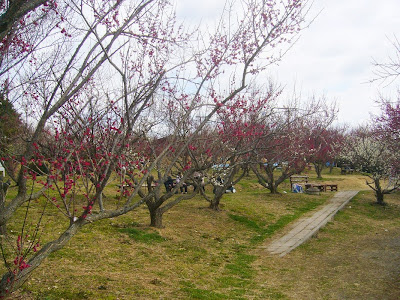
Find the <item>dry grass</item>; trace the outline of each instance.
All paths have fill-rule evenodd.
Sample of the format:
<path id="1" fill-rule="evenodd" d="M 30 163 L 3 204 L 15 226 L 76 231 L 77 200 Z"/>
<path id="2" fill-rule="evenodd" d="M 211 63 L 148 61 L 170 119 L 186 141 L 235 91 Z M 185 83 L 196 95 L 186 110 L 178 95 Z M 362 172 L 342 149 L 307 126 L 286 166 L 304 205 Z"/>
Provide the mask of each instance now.
<path id="1" fill-rule="evenodd" d="M 199 198 L 180 204 L 164 215 L 164 229 L 153 229 L 148 227 L 149 221 L 148 212 L 144 206 L 127 215 L 87 226 L 65 248 L 51 256 L 34 274 L 19 294 L 24 299 L 234 299 L 395 299 L 399 298 L 400 220 L 399 195 L 391 195 L 389 200 L 391 204 L 385 207 L 370 205 L 373 195 L 369 192 L 364 192 L 353 201 L 316 237 L 283 258 L 270 255 L 259 247 L 267 243 L 284 230 L 285 225 L 323 203 L 330 197 L 330 193 L 315 196 L 286 193 L 272 195 L 258 185 L 254 178 L 247 178 L 237 187 L 238 193 L 225 195 L 222 201 L 222 211 L 216 212 L 209 210 L 205 201 Z M 365 189 L 364 179 L 358 175 L 323 174 L 325 182 L 339 183 L 339 189 Z M 52 226 L 55 233 L 59 230 L 54 221 L 57 215 L 54 210 L 49 217 L 48 226 Z M 289 184 L 285 182 L 281 191 L 287 191 Z M 317 180 L 311 171 L 312 181 Z"/>

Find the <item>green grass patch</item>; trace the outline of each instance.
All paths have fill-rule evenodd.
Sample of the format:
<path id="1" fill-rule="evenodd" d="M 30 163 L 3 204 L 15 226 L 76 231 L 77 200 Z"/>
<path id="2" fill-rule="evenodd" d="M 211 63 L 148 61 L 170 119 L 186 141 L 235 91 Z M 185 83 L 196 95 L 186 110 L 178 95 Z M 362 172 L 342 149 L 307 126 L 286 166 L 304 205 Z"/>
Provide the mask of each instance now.
<path id="1" fill-rule="evenodd" d="M 243 225 L 249 229 L 257 233 L 251 237 L 250 242 L 252 245 L 257 244 L 263 242 L 265 238 L 272 235 L 279 230 L 283 228 L 288 224 L 293 221 L 297 219 L 304 214 L 316 208 L 323 203 L 328 197 L 324 197 L 322 198 L 318 198 L 310 199 L 304 198 L 298 203 L 293 203 L 287 208 L 292 212 L 289 214 L 283 215 L 277 220 L 273 223 L 265 227 L 265 224 L 261 224 L 254 220 L 253 220 L 246 216 L 233 214 L 229 214 L 229 217 L 233 220 Z"/>
<path id="2" fill-rule="evenodd" d="M 229 217 L 233 220 L 242 224 L 248 228 L 257 232 L 262 231 L 262 227 L 253 220 L 252 220 L 245 216 L 237 215 L 233 214 L 229 214 Z"/>
<path id="3" fill-rule="evenodd" d="M 214 300 L 225 299 L 229 299 L 229 296 L 223 294 L 208 290 L 199 288 L 195 286 L 196 285 L 191 282 L 183 281 L 180 284 L 182 285 L 181 290 L 182 291 L 186 293 L 188 299 L 202 299 L 206 300 L 210 299 Z"/>
<path id="4" fill-rule="evenodd" d="M 388 220 L 386 219 L 394 220 L 399 219 L 400 213 L 400 200 L 398 205 L 391 203 L 386 203 L 386 205 L 380 205 L 376 203 L 375 197 L 372 191 L 360 193 L 353 198 L 351 202 L 357 209 L 355 210 L 357 214 L 370 218 L 374 220 Z M 400 196 L 395 193 L 393 194 L 386 195 L 385 199 L 393 199 Z"/>
<path id="5" fill-rule="evenodd" d="M 251 264 L 255 261 L 256 257 L 254 255 L 250 255 L 239 252 L 236 257 L 235 261 L 232 263 L 227 265 L 226 268 L 228 272 L 239 277 L 243 279 L 251 279 L 254 274 L 254 270 L 252 269 Z"/>

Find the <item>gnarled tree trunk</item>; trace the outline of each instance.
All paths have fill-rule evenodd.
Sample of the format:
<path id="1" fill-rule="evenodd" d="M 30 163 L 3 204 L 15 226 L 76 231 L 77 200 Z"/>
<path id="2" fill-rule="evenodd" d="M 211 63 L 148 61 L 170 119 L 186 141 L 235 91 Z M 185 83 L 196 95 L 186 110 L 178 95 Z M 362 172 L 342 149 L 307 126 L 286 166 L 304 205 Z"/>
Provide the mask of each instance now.
<path id="1" fill-rule="evenodd" d="M 385 191 L 382 188 L 380 183 L 380 179 L 379 178 L 375 178 L 377 179 L 374 179 L 375 189 L 375 194 L 377 202 L 377 204 L 381 205 L 385 205 L 384 198 Z"/>
<path id="2" fill-rule="evenodd" d="M 159 208 L 152 208 L 148 206 L 150 214 L 150 220 L 151 218 L 150 226 L 158 228 L 162 228 L 163 226 L 162 219 L 163 213 L 161 209 Z"/>
<path id="3" fill-rule="evenodd" d="M 209 208 L 213 210 L 218 211 L 220 210 L 219 205 L 224 193 L 225 193 L 226 189 L 223 185 L 222 187 L 218 187 L 215 191 L 214 197 L 212 198 L 211 199 L 210 203 Z"/>

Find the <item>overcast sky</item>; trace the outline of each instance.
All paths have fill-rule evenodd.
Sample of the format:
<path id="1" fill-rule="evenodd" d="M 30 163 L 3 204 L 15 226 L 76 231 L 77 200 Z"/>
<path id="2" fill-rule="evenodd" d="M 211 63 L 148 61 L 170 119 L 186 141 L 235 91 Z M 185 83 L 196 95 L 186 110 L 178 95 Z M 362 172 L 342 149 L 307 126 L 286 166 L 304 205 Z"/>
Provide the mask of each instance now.
<path id="1" fill-rule="evenodd" d="M 313 94 L 319 95 L 323 94 L 332 101 L 336 101 L 339 107 L 339 122 L 351 125 L 355 125 L 368 121 L 371 112 L 375 113 L 379 111 L 374 102 L 378 97 L 379 93 L 386 95 L 393 95 L 395 89 L 399 86 L 399 82 L 386 87 L 382 84 L 373 84 L 365 83 L 374 77 L 372 63 L 373 59 L 380 61 L 386 61 L 390 55 L 394 53 L 389 40 L 396 35 L 400 40 L 400 0 L 315 0 L 310 16 L 314 16 L 321 12 L 307 30 L 303 31 L 299 40 L 282 60 L 277 67 L 271 69 L 270 74 L 276 81 L 286 86 L 288 91 L 293 89 L 295 83 L 297 90 L 301 89 L 303 98 Z M 211 19 L 217 15 L 225 0 L 178 0 L 178 14 L 185 15 L 189 19 Z"/>

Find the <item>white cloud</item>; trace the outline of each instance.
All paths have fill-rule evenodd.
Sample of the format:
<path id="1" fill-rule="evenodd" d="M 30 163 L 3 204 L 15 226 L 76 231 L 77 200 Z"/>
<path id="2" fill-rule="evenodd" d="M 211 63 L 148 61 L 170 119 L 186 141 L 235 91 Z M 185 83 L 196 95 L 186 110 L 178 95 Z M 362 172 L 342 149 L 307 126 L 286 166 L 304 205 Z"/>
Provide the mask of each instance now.
<path id="1" fill-rule="evenodd" d="M 386 61 L 392 50 L 389 39 L 396 34 L 400 39 L 400 0 L 384 0 L 380 1 L 372 0 L 316 0 L 309 16 L 310 20 L 319 12 L 318 16 L 310 26 L 301 33 L 300 39 L 278 65 L 280 66 L 271 68 L 268 74 L 290 89 L 295 84 L 302 89 L 302 94 L 325 94 L 328 98 L 336 100 L 340 106 L 339 121 L 354 125 L 368 120 L 371 112 L 377 112 L 374 100 L 378 98 L 379 92 L 390 94 L 396 87 L 365 83 L 373 78 L 372 60 Z M 213 27 L 212 22 L 216 22 L 224 6 L 225 0 L 177 0 L 177 10 L 179 15 L 194 23 L 201 20 Z"/>
<path id="2" fill-rule="evenodd" d="M 187 0 L 177 0 L 177 15 L 180 17 L 184 17 L 187 21 L 191 22 L 208 21 L 213 21 L 217 20 L 221 13 L 224 7 L 224 1 L 216 0 L 203 0 L 199 1 Z"/>
<path id="3" fill-rule="evenodd" d="M 367 121 L 371 112 L 378 113 L 374 100 L 378 98 L 378 91 L 382 89 L 395 89 L 395 86 L 387 87 L 376 85 L 366 84 L 373 76 L 372 60 L 384 61 L 388 59 L 388 53 L 392 50 L 388 38 L 396 34 L 400 37 L 400 0 L 385 0 L 378 3 L 371 0 L 317 0 L 312 11 L 314 14 L 322 9 L 320 14 L 310 27 L 303 32 L 299 41 L 282 61 L 277 69 L 271 73 L 278 77 L 278 81 L 291 85 L 295 78 L 303 90 L 303 95 L 314 93 L 320 94 L 325 93 L 328 98 L 335 99 L 340 107 L 339 121 L 354 125 Z"/>

